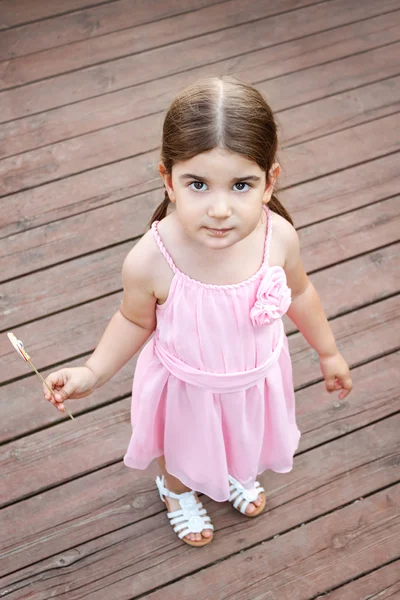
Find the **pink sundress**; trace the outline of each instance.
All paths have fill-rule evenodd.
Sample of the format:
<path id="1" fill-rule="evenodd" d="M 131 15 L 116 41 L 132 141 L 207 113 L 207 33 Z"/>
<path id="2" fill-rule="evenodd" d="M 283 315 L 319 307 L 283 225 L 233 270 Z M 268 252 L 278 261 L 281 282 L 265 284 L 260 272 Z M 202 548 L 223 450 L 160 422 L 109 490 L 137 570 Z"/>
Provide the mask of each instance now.
<path id="1" fill-rule="evenodd" d="M 138 359 L 133 383 L 131 413 L 132 435 L 124 459 L 125 466 L 146 470 L 159 456 L 164 455 L 168 472 L 190 488 L 202 493 L 219 502 L 229 499 L 228 473 L 249 489 L 253 486 L 258 474 L 267 469 L 282 473 L 290 471 L 293 465 L 293 456 L 298 446 L 300 434 L 296 424 L 292 368 L 282 317 L 289 307 L 291 299 L 283 267 L 268 265 L 272 226 L 271 210 L 266 206 L 267 220 L 263 262 L 259 270 L 250 278 L 238 284 L 222 285 L 207 284 L 193 279 L 178 269 L 161 240 L 156 221 L 151 228 L 159 248 L 174 273 L 167 300 L 156 308 L 157 324 L 154 334 L 143 348 Z"/>

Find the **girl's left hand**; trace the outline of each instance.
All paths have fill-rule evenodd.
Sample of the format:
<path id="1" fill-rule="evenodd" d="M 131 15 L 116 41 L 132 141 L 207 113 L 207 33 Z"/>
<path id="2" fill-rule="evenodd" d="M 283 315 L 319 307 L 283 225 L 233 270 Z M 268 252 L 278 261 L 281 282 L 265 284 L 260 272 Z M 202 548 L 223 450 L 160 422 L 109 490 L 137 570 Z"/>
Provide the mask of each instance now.
<path id="1" fill-rule="evenodd" d="M 320 356 L 320 366 L 325 382 L 326 388 L 329 393 L 340 390 L 339 396 L 339 400 L 343 399 L 349 394 L 352 389 L 352 381 L 350 375 L 349 368 L 346 362 L 340 353 L 338 351 L 336 354 L 328 356 Z"/>

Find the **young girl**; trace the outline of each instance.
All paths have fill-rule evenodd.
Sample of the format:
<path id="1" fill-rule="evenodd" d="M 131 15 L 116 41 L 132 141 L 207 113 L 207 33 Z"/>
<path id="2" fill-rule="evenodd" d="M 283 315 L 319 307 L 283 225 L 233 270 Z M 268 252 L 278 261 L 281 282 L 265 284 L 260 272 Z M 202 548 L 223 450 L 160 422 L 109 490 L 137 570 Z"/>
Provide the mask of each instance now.
<path id="1" fill-rule="evenodd" d="M 167 506 L 169 519 L 180 539 L 193 546 L 203 546 L 212 540 L 214 528 L 196 493 L 201 492 L 219 502 L 230 500 L 245 516 L 254 517 L 265 508 L 265 493 L 255 477 L 267 469 L 282 473 L 291 471 L 300 435 L 295 418 L 295 404 L 290 357 L 281 317 L 286 313 L 318 354 L 327 391 L 338 391 L 342 400 L 352 388 L 348 366 L 339 352 L 319 299 L 300 262 L 298 237 L 290 217 L 273 192 L 281 168 L 276 161 L 277 129 L 271 110 L 257 89 L 226 76 L 199 81 L 176 96 L 166 115 L 163 129 L 162 154 L 159 170 L 165 185 L 165 198 L 153 215 L 151 228 L 126 257 L 122 271 L 124 290 L 121 306 L 110 321 L 97 348 L 83 367 L 61 369 L 47 378 L 55 397 L 43 386 L 44 396 L 63 411 L 63 400 L 84 397 L 109 380 L 151 337 L 138 358 L 133 385 L 131 418 L 133 433 L 123 461 L 128 467 L 145 470 L 157 460 L 162 476 L 155 479 L 161 498 Z"/>

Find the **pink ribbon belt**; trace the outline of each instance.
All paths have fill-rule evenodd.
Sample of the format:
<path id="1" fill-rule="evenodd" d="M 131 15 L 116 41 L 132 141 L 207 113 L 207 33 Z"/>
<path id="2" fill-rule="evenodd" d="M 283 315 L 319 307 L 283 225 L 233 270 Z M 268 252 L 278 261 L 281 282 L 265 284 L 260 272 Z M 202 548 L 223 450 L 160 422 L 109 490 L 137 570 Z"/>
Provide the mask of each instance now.
<path id="1" fill-rule="evenodd" d="M 187 383 L 206 389 L 215 393 L 223 392 L 228 393 L 247 389 L 257 383 L 260 379 L 265 378 L 270 367 L 278 358 L 283 344 L 284 332 L 283 323 L 281 320 L 281 327 L 279 339 L 277 345 L 268 360 L 261 365 L 253 369 L 245 371 L 226 373 L 214 373 L 193 368 L 175 356 L 171 354 L 154 338 L 154 350 L 161 363 L 177 378 Z"/>

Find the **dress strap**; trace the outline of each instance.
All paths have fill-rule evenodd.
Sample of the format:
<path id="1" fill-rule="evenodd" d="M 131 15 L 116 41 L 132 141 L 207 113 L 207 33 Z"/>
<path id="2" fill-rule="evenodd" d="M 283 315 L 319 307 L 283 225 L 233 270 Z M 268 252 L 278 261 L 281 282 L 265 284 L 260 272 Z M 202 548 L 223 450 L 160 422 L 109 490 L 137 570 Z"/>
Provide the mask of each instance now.
<path id="1" fill-rule="evenodd" d="M 272 233 L 272 212 L 268 206 L 269 205 L 265 205 L 265 210 L 267 217 L 267 227 L 265 239 L 264 252 L 263 265 L 269 266 L 270 245 Z"/>
<path id="2" fill-rule="evenodd" d="M 156 242 L 162 254 L 165 258 L 174 273 L 180 273 L 172 258 L 169 254 L 160 236 L 158 229 L 158 225 L 159 221 L 155 221 L 152 225 L 152 232 Z"/>

